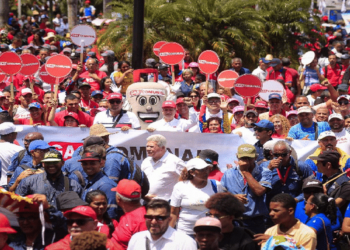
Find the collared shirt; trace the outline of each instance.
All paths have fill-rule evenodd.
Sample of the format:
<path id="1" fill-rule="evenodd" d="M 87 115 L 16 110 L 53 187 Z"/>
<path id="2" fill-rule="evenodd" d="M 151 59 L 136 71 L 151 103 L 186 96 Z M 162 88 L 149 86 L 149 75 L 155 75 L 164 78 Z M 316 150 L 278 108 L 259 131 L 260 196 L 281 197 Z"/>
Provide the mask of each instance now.
<path id="1" fill-rule="evenodd" d="M 315 135 L 315 122 L 313 122 L 313 124 L 311 127 L 307 128 L 304 127 L 299 123 L 291 127 L 290 131 L 289 129 L 288 137 L 290 137 L 294 139 L 301 139 L 308 135 L 308 139 L 311 140 L 316 140 Z M 318 135 L 317 137 L 323 132 L 331 130 L 331 129 L 328 123 L 326 122 L 317 122 L 318 126 Z"/>
<path id="2" fill-rule="evenodd" d="M 279 167 L 279 171 L 280 171 L 283 178 L 286 174 L 288 167 L 291 166 L 291 168 L 288 174 L 285 184 L 283 184 L 279 176 L 276 168 L 270 170 L 268 167 L 270 161 L 263 162 L 260 166 L 263 168 L 262 175 L 262 181 L 271 181 L 272 190 L 267 193 L 267 198 L 266 200 L 268 205 L 273 196 L 280 193 L 287 193 L 298 199 L 299 201 L 303 199 L 302 186 L 303 180 L 310 176 L 314 174 L 311 169 L 306 163 L 299 161 L 298 164 L 301 176 L 298 175 L 295 160 L 291 156 L 288 166 L 283 166 Z"/>
<path id="3" fill-rule="evenodd" d="M 148 157 L 142 162 L 141 169 L 146 175 L 149 181 L 150 186 L 148 194 L 151 195 L 155 195 L 166 200 L 170 199 L 173 189 L 179 178 L 181 173 L 185 166 L 185 162 L 173 154 L 166 151 L 164 155 L 155 163 L 152 157 Z"/>
<path id="4" fill-rule="evenodd" d="M 160 131 L 179 132 L 184 132 L 189 129 L 192 125 L 192 121 L 191 120 L 179 119 L 174 119 L 167 123 L 163 117 L 162 119 L 152 123 L 147 127 L 156 129 L 156 131 Z"/>
<path id="5" fill-rule="evenodd" d="M 118 118 L 119 118 L 120 114 L 116 116 L 112 116 L 110 113 L 110 109 L 106 110 L 108 111 L 99 112 L 95 117 L 93 124 L 102 124 L 107 128 L 112 128 L 113 125 Z M 138 119 L 134 113 L 130 112 L 124 112 L 117 125 L 116 124 L 117 129 L 119 127 L 126 126 L 130 127 L 134 129 L 140 129 L 140 123 Z"/>
<path id="6" fill-rule="evenodd" d="M 252 72 L 248 69 L 243 67 L 242 67 L 241 68 L 239 71 L 240 72 L 236 72 L 240 75 L 249 74 Z M 236 70 L 233 68 L 228 69 L 234 71 Z"/>
<path id="7" fill-rule="evenodd" d="M 254 71 L 253 69 L 252 75 L 254 75 L 258 77 L 259 77 L 259 79 L 263 82 L 264 82 L 267 76 L 267 72 L 266 70 L 262 70 L 259 65 Z"/>
<path id="8" fill-rule="evenodd" d="M 157 240 L 153 240 L 148 230 L 137 233 L 133 235 L 130 241 L 127 249 L 130 250 L 159 250 L 197 250 L 197 244 L 192 238 L 181 232 L 176 231 L 176 230 L 169 226 L 165 233 Z M 147 238 L 149 241 L 149 248 L 146 247 Z"/>
<path id="9" fill-rule="evenodd" d="M 236 194 L 245 194 L 248 201 L 248 203 L 244 205 L 246 209 L 244 213 L 244 217 L 255 217 L 263 215 L 268 216 L 268 209 L 265 203 L 266 195 L 258 196 L 256 195 L 249 186 L 248 182 L 244 183 L 244 179 L 242 174 L 238 166 L 236 166 L 226 171 L 223 176 L 221 180 L 222 185 L 231 193 L 235 195 Z M 257 181 L 264 187 L 270 189 L 272 188 L 270 180 L 263 180 L 261 175 L 262 171 L 262 167 L 256 165 L 252 173 L 252 175 L 256 181 Z"/>
<path id="10" fill-rule="evenodd" d="M 284 81 L 286 83 L 292 83 L 292 76 L 290 72 L 282 67 L 279 71 L 275 71 L 274 69 L 268 71 L 267 75 L 266 80 L 276 80 L 280 79 Z M 282 72 L 285 71 L 284 76 L 284 78 Z"/>
<path id="11" fill-rule="evenodd" d="M 87 181 L 86 185 L 84 188 L 83 193 L 81 197 L 84 201 L 85 200 L 86 194 L 91 191 L 94 190 L 99 190 L 103 191 L 106 195 L 107 197 L 108 209 L 107 211 L 111 219 L 112 218 L 116 218 L 117 214 L 116 193 L 110 190 L 118 185 L 112 180 L 107 177 L 104 173 L 100 171 L 100 172 L 94 175 L 92 179 Z"/>
<path id="12" fill-rule="evenodd" d="M 298 220 L 296 224 L 290 229 L 286 232 L 282 232 L 280 229 L 280 225 L 278 224 L 266 230 L 265 234 L 273 236 L 279 236 L 279 235 L 294 239 L 296 243 L 301 245 L 307 250 L 315 250 L 317 241 L 315 232 L 309 227 L 302 223 Z M 263 248 L 265 244 L 264 242 L 261 247 Z"/>
<path id="13" fill-rule="evenodd" d="M 325 78 L 327 78 L 334 88 L 336 86 L 340 83 L 341 71 L 340 67 L 337 63 L 334 68 L 334 69 L 329 65 L 325 66 L 327 67 L 327 75 L 325 75 L 326 72 L 325 68 L 321 68 L 320 70 L 322 75 L 324 75 Z"/>
<path id="14" fill-rule="evenodd" d="M 35 170 L 35 171 L 40 169 L 43 170 L 45 170 L 40 162 L 39 164 L 35 166 L 34 167 L 32 162 L 29 162 L 25 164 L 22 164 L 16 168 L 16 169 L 13 174 L 8 185 L 10 187 L 14 184 L 16 180 L 19 176 L 25 169 L 22 168 L 21 165 L 25 165 L 30 169 Z"/>
<path id="15" fill-rule="evenodd" d="M 344 198 L 347 200 L 349 200 L 350 196 L 349 195 L 349 188 L 343 190 L 347 192 L 341 192 L 336 196 L 333 195 L 331 196 L 332 192 L 334 191 L 345 182 L 349 182 L 350 181 L 349 177 L 345 174 L 327 184 L 326 187 L 327 191 L 327 195 L 332 197 L 335 198 Z M 337 173 L 329 177 L 328 177 L 324 175 L 322 183 L 325 183 L 333 179 L 339 175 L 343 173 L 339 170 Z"/>
<path id="16" fill-rule="evenodd" d="M 328 244 L 332 245 L 330 244 L 333 242 L 333 238 L 330 219 L 329 219 L 325 214 L 321 213 L 317 214 L 308 220 L 309 221 L 305 224 L 311 228 L 315 229 L 317 232 L 317 250 L 328 250 Z M 330 247 L 333 250 L 337 250 L 338 248 L 334 245 Z"/>
<path id="17" fill-rule="evenodd" d="M 15 193 L 24 196 L 32 194 L 45 194 L 49 203 L 56 207 L 56 197 L 65 191 L 64 179 L 64 175 L 61 173 L 55 181 L 49 179 L 46 172 L 43 173 L 32 175 L 22 180 L 16 189 Z M 82 188 L 79 183 L 74 180 L 70 179 L 69 182 L 69 190 L 74 191 L 80 196 L 82 192 Z"/>

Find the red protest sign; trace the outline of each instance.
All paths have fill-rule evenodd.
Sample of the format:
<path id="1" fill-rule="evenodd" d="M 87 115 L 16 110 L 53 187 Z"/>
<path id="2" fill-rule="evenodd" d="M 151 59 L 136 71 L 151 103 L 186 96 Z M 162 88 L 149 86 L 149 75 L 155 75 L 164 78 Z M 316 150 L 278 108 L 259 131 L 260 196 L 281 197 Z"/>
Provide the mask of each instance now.
<path id="1" fill-rule="evenodd" d="M 42 65 L 39 71 L 39 76 L 42 81 L 49 84 L 55 84 L 56 82 L 56 78 L 49 75 L 46 70 L 45 65 Z M 59 83 L 63 82 L 65 78 L 63 77 L 58 79 Z"/>
<path id="2" fill-rule="evenodd" d="M 0 83 L 4 81 L 6 77 L 6 74 L 1 72 L 0 73 Z"/>
<path id="3" fill-rule="evenodd" d="M 198 62 L 200 70 L 205 73 L 207 74 L 211 74 L 216 72 L 218 69 L 220 64 L 220 60 L 219 57 L 216 52 L 209 50 L 202 52 L 198 58 Z"/>
<path id="4" fill-rule="evenodd" d="M 179 63 L 184 59 L 185 53 L 184 49 L 181 45 L 177 43 L 171 42 L 172 43 L 167 43 L 162 46 L 159 51 L 159 58 L 165 63 L 170 65 L 174 65 Z"/>
<path id="5" fill-rule="evenodd" d="M 67 76 L 71 72 L 72 68 L 72 62 L 70 58 L 66 56 L 62 55 L 56 55 L 51 57 L 47 60 L 45 65 L 47 73 L 53 77 L 58 78 Z"/>
<path id="6" fill-rule="evenodd" d="M 237 78 L 237 79 L 234 85 L 235 90 L 240 96 L 245 97 L 252 97 L 258 95 L 262 88 L 262 84 L 259 78 L 256 76 L 250 74 L 246 74 Z"/>
<path id="7" fill-rule="evenodd" d="M 97 36 L 96 32 L 93 27 L 92 27 L 88 25 L 77 25 L 73 27 L 70 33 L 70 36 L 71 40 L 75 45 L 80 46 L 82 42 L 85 45 L 83 46 L 88 46 L 94 44 L 97 38 Z"/>
<path id="8" fill-rule="evenodd" d="M 20 56 L 22 60 L 22 67 L 20 73 L 26 76 L 32 75 L 36 73 L 40 67 L 40 63 L 38 58 L 32 54 L 23 54 Z"/>
<path id="9" fill-rule="evenodd" d="M 156 56 L 159 57 L 159 53 L 161 46 L 162 46 L 168 42 L 162 41 L 158 41 L 160 42 L 155 43 L 153 47 L 153 51 Z"/>
<path id="10" fill-rule="evenodd" d="M 220 86 L 221 86 L 225 88 L 233 88 L 236 80 L 239 76 L 235 71 L 231 70 L 224 70 L 226 71 L 222 71 L 218 76 L 217 80 Z"/>
<path id="11" fill-rule="evenodd" d="M 5 52 L 0 55 L 0 70 L 2 70 L 5 74 L 12 75 L 16 74 L 21 70 L 22 66 L 22 61 L 20 57 L 20 56 L 13 52 Z"/>

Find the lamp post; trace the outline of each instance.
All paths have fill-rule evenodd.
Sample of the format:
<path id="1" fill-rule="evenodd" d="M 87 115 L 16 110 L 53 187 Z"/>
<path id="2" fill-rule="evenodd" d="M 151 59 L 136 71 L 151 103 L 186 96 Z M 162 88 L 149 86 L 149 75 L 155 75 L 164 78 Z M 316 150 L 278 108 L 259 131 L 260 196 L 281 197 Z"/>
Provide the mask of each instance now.
<path id="1" fill-rule="evenodd" d="M 132 67 L 135 69 L 139 69 L 143 67 L 143 48 L 144 26 L 144 0 L 134 0 L 134 7 L 133 28 L 133 39 L 132 60 Z"/>

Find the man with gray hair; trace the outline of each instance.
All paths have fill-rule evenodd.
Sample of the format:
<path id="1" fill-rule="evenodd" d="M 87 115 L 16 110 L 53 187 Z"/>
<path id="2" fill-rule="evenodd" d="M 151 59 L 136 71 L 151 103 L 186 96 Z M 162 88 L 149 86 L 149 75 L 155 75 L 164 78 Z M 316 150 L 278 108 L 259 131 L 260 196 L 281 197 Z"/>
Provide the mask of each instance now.
<path id="1" fill-rule="evenodd" d="M 200 95 L 200 99 L 202 99 L 206 94 L 206 82 L 202 82 L 199 87 Z M 210 83 L 208 86 L 208 94 L 212 93 L 214 92 L 213 87 Z"/>
<path id="2" fill-rule="evenodd" d="M 242 67 L 242 59 L 237 57 L 235 57 L 234 59 L 233 57 L 231 64 L 232 68 L 229 70 L 232 70 L 239 74 L 239 75 L 250 74 L 251 74 L 251 71 L 249 69 Z"/>
<path id="3" fill-rule="evenodd" d="M 269 204 L 271 198 L 277 194 L 282 193 L 287 193 L 293 196 L 297 201 L 301 201 L 303 199 L 302 188 L 303 180 L 314 174 L 311 169 L 305 162 L 299 161 L 291 156 L 292 151 L 290 145 L 282 140 L 275 143 L 272 151 L 272 155 L 273 159 L 262 163 L 261 166 L 263 168 L 262 177 L 262 181 L 270 182 L 272 187 L 271 191 L 267 193 L 266 204 Z"/>
<path id="4" fill-rule="evenodd" d="M 185 167 L 185 162 L 173 154 L 169 153 L 166 148 L 166 138 L 160 134 L 156 134 L 151 136 L 147 138 L 147 144 L 146 148 L 148 157 L 143 161 L 141 165 L 141 169 L 146 175 L 148 179 L 150 184 L 150 188 L 148 193 L 145 198 L 151 199 L 155 197 L 161 198 L 166 200 L 170 199 L 173 189 L 174 185 L 177 183 L 179 178 L 182 171 Z"/>

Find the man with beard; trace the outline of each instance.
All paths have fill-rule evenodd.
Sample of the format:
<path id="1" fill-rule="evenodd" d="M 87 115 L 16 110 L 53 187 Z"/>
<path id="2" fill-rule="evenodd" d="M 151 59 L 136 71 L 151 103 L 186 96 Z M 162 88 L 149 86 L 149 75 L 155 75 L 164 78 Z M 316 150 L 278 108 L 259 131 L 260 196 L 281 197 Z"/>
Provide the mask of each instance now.
<path id="1" fill-rule="evenodd" d="M 305 107 L 300 107 L 298 110 L 298 116 L 300 123 L 292 127 L 289 131 L 288 136 L 287 138 L 291 140 L 293 139 L 312 140 L 317 140 L 317 139 L 321 133 L 325 131 L 329 131 L 331 129 L 328 123 L 326 122 L 314 122 L 313 119 L 313 113 L 310 107 L 307 107 L 303 106 Z"/>
<path id="2" fill-rule="evenodd" d="M 254 110 L 249 110 L 245 112 L 243 118 L 244 122 L 244 126 L 236 129 L 232 131 L 233 134 L 237 134 L 238 135 L 247 143 L 253 144 L 256 143 L 255 135 L 254 126 L 258 119 L 258 113 Z"/>
<path id="3" fill-rule="evenodd" d="M 328 109 L 325 107 L 321 107 L 316 110 L 315 118 L 317 122 L 324 122 L 328 121 L 328 118 L 330 114 Z"/>
<path id="4" fill-rule="evenodd" d="M 334 150 L 338 152 L 340 154 L 339 167 L 341 169 L 344 171 L 349 168 L 350 168 L 350 156 L 341 149 L 337 147 L 336 148 L 337 143 L 337 139 L 335 133 L 331 131 L 328 131 L 321 133 L 318 140 L 318 143 L 320 147 L 315 150 L 313 154 L 311 154 L 305 162 L 305 163 L 309 165 L 315 174 L 317 179 L 322 181 L 322 174 L 318 172 L 316 164 L 317 164 L 317 160 L 312 160 L 311 161 L 312 157 L 316 157 L 322 153 L 323 151 L 327 151 Z"/>
<path id="5" fill-rule="evenodd" d="M 350 135 L 345 129 L 345 122 L 343 116 L 339 114 L 333 113 L 335 114 L 330 115 L 328 121 L 332 131 L 335 135 L 337 140 L 337 147 L 344 151 L 346 154 L 350 155 Z"/>

